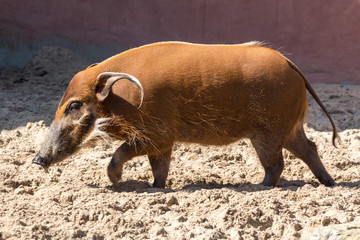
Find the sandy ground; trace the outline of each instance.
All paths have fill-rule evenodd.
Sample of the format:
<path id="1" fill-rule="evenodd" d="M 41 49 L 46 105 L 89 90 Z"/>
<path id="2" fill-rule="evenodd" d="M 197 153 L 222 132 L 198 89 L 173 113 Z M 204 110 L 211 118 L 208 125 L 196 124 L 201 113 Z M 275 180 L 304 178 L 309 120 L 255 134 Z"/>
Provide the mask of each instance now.
<path id="1" fill-rule="evenodd" d="M 313 86 L 334 118 L 342 139 L 342 144 L 338 149 L 331 146 L 331 131 L 329 122 L 313 99 L 309 97 L 310 115 L 306 129 L 308 136 L 316 142 L 320 156 L 329 172 L 338 183 L 335 187 L 329 188 L 319 184 L 306 165 L 300 160 L 284 151 L 286 165 L 279 187 L 273 188 L 260 185 L 264 172 L 250 143 L 247 139 L 222 147 L 176 144 L 166 189 L 152 188 L 149 183 L 153 181 L 150 166 L 145 156 L 136 158 L 126 164 L 120 192 L 112 189 L 106 174 L 106 167 L 114 151 L 122 143 L 118 142 L 111 144 L 100 143 L 94 148 L 84 149 L 68 159 L 52 167 L 46 172 L 31 162 L 52 120 L 58 103 L 72 75 L 89 64 L 65 49 L 53 48 L 44 48 L 22 69 L 12 68 L 0 69 L 0 239 L 66 239 L 73 238 L 96 239 L 255 239 L 309 239 L 329 239 L 340 235 L 342 231 L 334 232 L 337 227 L 350 228 L 360 235 L 360 86 L 315 84 Z"/>

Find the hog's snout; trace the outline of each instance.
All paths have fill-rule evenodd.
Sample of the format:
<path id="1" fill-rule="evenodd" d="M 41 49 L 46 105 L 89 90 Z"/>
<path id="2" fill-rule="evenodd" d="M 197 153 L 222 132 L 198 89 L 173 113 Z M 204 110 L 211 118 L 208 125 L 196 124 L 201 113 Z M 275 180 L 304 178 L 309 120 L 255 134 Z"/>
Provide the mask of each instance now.
<path id="1" fill-rule="evenodd" d="M 38 155 L 32 160 L 33 163 L 38 164 L 45 168 L 49 167 L 48 166 L 48 163 L 42 158 Z"/>

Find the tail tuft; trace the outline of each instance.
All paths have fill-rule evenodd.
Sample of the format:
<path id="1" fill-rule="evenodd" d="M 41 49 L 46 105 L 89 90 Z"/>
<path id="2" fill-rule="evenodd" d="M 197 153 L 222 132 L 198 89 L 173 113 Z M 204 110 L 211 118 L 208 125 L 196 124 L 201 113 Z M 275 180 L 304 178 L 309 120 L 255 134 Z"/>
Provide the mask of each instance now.
<path id="1" fill-rule="evenodd" d="M 342 145 L 342 140 L 340 136 L 336 131 L 334 134 L 333 132 L 332 141 L 332 142 L 335 148 L 337 148 L 337 147 Z"/>

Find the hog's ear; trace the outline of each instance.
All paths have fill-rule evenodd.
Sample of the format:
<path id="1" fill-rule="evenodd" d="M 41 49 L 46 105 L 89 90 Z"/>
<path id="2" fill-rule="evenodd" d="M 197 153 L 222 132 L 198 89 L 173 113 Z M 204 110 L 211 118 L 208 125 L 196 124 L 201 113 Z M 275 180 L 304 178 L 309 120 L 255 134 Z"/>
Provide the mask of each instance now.
<path id="1" fill-rule="evenodd" d="M 142 104 L 144 95 L 143 88 L 139 80 L 133 76 L 125 73 L 108 72 L 104 72 L 99 75 L 96 80 L 95 86 L 95 90 L 96 96 L 99 101 L 103 101 L 106 99 L 110 92 L 113 85 L 118 81 L 123 79 L 127 79 L 139 88 L 140 88 L 141 92 L 141 99 L 140 104 L 138 108 L 140 108 Z"/>

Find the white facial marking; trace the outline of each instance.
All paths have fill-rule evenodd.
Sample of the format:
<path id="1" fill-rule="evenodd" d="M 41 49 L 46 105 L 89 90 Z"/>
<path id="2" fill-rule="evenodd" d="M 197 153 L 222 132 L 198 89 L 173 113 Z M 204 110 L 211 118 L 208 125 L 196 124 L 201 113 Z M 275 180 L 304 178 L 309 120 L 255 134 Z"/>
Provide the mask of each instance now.
<path id="1" fill-rule="evenodd" d="M 100 118 L 95 121 L 95 125 L 93 130 L 79 146 L 80 147 L 81 147 L 93 141 L 100 140 L 106 140 L 104 141 L 109 142 L 113 139 L 112 138 L 109 134 L 102 130 L 102 128 L 107 126 L 110 125 L 111 118 Z"/>
<path id="2" fill-rule="evenodd" d="M 87 114 L 85 111 L 82 116 L 77 120 L 73 120 L 73 122 L 72 123 L 76 125 L 77 125 L 81 124 L 82 120 L 87 116 Z"/>

